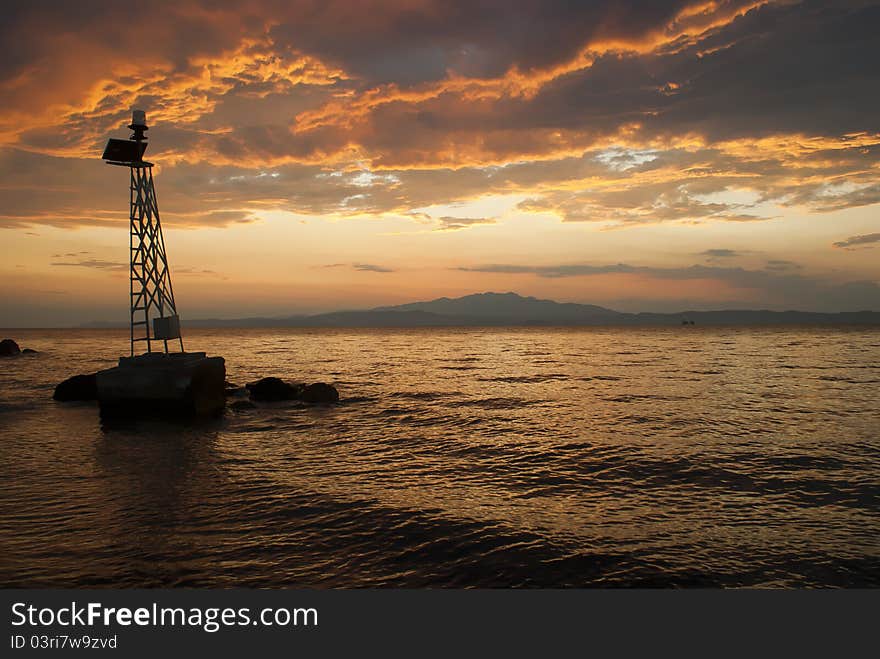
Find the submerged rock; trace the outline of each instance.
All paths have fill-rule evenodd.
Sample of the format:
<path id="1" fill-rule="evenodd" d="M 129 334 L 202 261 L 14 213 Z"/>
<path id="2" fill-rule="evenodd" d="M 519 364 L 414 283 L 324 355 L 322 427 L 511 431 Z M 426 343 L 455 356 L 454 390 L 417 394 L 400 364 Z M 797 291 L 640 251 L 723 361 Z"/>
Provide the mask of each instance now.
<path id="1" fill-rule="evenodd" d="M 248 400 L 238 400 L 230 403 L 229 407 L 234 410 L 239 410 L 252 409 L 256 407 L 254 403 Z"/>
<path id="2" fill-rule="evenodd" d="M 18 345 L 14 340 L 10 339 L 3 339 L 0 343 L 0 356 L 11 356 L 19 354 L 21 351 Z"/>
<path id="3" fill-rule="evenodd" d="M 265 402 L 297 400 L 312 404 L 335 403 L 339 401 L 338 391 L 331 385 L 322 382 L 306 385 L 297 383 L 293 384 L 284 381 L 276 377 L 266 377 L 256 382 L 248 383 L 246 387 L 252 400 Z"/>
<path id="4" fill-rule="evenodd" d="M 22 355 L 23 354 L 37 354 L 38 351 L 29 348 L 25 348 L 21 350 Z"/>
<path id="5" fill-rule="evenodd" d="M 335 387 L 326 383 L 318 382 L 309 385 L 305 387 L 300 397 L 304 401 L 310 403 L 339 403 L 339 394 Z"/>
<path id="6" fill-rule="evenodd" d="M 53 398 L 58 401 L 88 401 L 97 399 L 97 381 L 96 374 L 87 374 L 85 375 L 76 375 L 64 381 L 57 386 L 54 391 Z"/>
<path id="7" fill-rule="evenodd" d="M 246 385 L 252 399 L 260 401 L 281 401 L 298 399 L 303 390 L 303 385 L 299 384 L 290 384 L 276 377 L 265 377 L 258 381 Z"/>

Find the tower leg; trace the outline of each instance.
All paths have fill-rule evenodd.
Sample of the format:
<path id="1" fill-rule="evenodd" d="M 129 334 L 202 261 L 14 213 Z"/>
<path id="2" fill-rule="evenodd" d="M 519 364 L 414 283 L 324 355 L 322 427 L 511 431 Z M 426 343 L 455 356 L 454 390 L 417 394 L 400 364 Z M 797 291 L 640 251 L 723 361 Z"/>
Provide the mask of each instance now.
<path id="1" fill-rule="evenodd" d="M 164 352 L 169 353 L 169 339 L 178 338 L 183 353 L 183 345 L 170 276 L 152 174 L 151 167 L 147 162 L 131 167 L 130 226 L 130 294 L 131 354 L 135 355 L 135 343 L 146 342 L 146 352 L 152 352 L 153 341 L 162 341 Z M 151 325 L 156 320 L 155 333 Z"/>

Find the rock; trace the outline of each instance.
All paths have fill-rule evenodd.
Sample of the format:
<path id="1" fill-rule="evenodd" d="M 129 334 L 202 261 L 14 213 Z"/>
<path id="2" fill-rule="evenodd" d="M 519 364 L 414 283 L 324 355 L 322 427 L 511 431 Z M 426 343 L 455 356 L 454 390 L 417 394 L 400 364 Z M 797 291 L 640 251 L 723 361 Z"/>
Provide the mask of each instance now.
<path id="1" fill-rule="evenodd" d="M 300 396 L 301 400 L 310 403 L 339 403 L 339 394 L 335 387 L 326 383 L 318 382 L 306 386 Z"/>
<path id="2" fill-rule="evenodd" d="M 294 400 L 300 397 L 303 390 L 303 385 L 297 384 L 292 384 L 285 382 L 279 378 L 273 377 L 266 377 L 256 382 L 247 384 L 246 387 L 250 392 L 250 396 L 253 400 L 266 401 L 275 401 Z"/>
<path id="3" fill-rule="evenodd" d="M 14 340 L 10 339 L 3 339 L 0 343 L 0 356 L 11 356 L 19 354 L 21 351 L 18 345 Z"/>
<path id="4" fill-rule="evenodd" d="M 97 399 L 97 383 L 96 374 L 88 374 L 86 375 L 76 375 L 64 381 L 57 386 L 52 397 L 58 401 L 88 401 Z"/>
<path id="5" fill-rule="evenodd" d="M 248 400 L 239 400 L 233 402 L 229 405 L 231 409 L 236 410 L 254 409 L 256 406 L 254 403 Z"/>
<path id="6" fill-rule="evenodd" d="M 247 390 L 242 387 L 233 386 L 231 387 L 225 387 L 224 393 L 227 398 L 241 396 L 246 394 Z"/>
<path id="7" fill-rule="evenodd" d="M 37 354 L 37 351 L 33 349 L 27 348 L 25 348 L 21 350 L 22 354 Z"/>
<path id="8" fill-rule="evenodd" d="M 302 384 L 292 384 L 275 377 L 266 377 L 256 382 L 247 384 L 246 388 L 250 393 L 250 399 L 258 401 L 276 401 L 299 400 L 309 403 L 337 403 L 339 399 L 339 394 L 333 386 L 325 383 L 315 383 L 307 386 Z"/>

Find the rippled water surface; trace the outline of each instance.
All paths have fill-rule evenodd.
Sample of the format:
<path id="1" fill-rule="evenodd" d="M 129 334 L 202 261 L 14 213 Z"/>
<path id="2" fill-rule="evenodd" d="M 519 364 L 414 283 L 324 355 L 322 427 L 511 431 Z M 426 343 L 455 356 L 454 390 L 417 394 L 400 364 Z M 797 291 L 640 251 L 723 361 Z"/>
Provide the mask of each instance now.
<path id="1" fill-rule="evenodd" d="M 852 329 L 696 329 L 201 330 L 188 332 L 187 347 L 226 357 L 228 378 L 237 384 L 272 374 L 294 381 L 331 381 L 344 400 L 333 408 L 310 408 L 291 403 L 266 405 L 201 423 L 125 422 L 103 427 L 95 405 L 53 403 L 53 385 L 70 375 L 108 367 L 127 347 L 127 331 L 6 331 L 41 354 L 0 360 L 0 586 L 233 586 L 290 587 L 394 586 L 880 586 L 880 331 Z"/>

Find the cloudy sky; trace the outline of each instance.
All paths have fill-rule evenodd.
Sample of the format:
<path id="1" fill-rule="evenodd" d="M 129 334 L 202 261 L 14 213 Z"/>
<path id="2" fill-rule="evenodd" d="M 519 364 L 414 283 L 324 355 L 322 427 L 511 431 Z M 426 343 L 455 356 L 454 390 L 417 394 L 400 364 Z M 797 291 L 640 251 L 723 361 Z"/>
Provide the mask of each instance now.
<path id="1" fill-rule="evenodd" d="M 415 0 L 388 1 L 186 0 L 138 2 L 4 1 L 0 73 L 0 326 L 66 324 L 127 317 L 128 173 L 98 159 L 107 137 L 126 137 L 132 106 L 146 109 L 157 190 L 179 309 L 184 317 L 270 315 L 365 307 L 493 290 L 635 310 L 747 308 L 880 311 L 880 5 L 869 2 L 650 0 L 565 1 Z"/>

